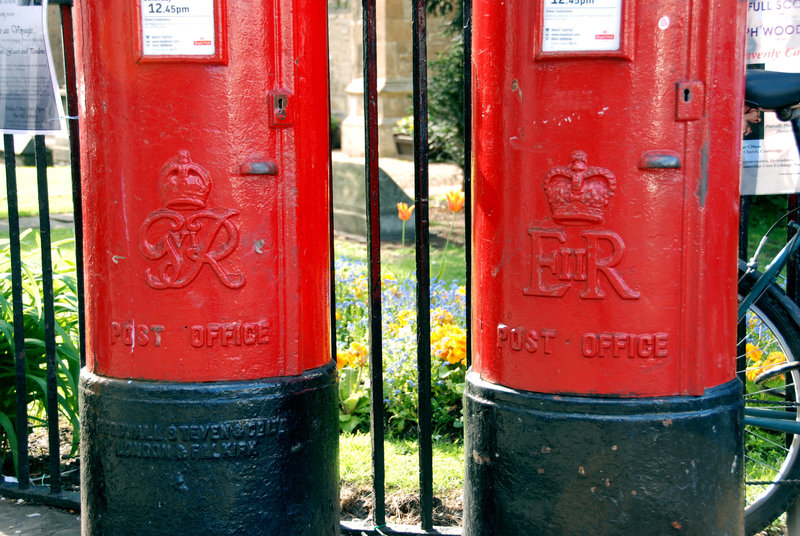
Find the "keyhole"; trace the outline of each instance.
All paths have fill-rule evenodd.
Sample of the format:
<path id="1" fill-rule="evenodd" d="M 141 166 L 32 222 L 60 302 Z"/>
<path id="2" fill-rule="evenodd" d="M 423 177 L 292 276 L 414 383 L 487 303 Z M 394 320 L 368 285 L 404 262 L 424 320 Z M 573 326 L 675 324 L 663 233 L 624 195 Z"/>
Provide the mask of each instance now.
<path id="1" fill-rule="evenodd" d="M 287 118 L 287 112 L 286 107 L 287 103 L 286 100 L 287 100 L 285 96 L 278 96 L 276 99 L 276 107 L 275 112 L 277 119 L 282 121 Z"/>
<path id="2" fill-rule="evenodd" d="M 683 93 L 683 99 L 685 103 L 686 103 L 690 102 L 691 98 L 690 88 L 684 88 Z"/>

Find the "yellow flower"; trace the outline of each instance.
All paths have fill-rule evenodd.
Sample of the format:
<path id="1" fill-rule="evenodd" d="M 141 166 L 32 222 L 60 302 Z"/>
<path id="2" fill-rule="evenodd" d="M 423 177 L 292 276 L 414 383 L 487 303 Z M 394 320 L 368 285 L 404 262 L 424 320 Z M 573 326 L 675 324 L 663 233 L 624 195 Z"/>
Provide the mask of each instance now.
<path id="1" fill-rule="evenodd" d="M 337 370 L 340 370 L 345 367 L 349 367 L 351 362 L 352 358 L 351 354 L 347 351 L 337 352 Z"/>
<path id="2" fill-rule="evenodd" d="M 395 318 L 395 321 L 388 324 L 387 327 L 387 335 L 392 336 L 397 336 L 403 329 L 412 325 L 416 319 L 416 311 L 412 309 L 407 309 L 399 312 Z"/>
<path id="3" fill-rule="evenodd" d="M 360 366 L 365 366 L 368 361 L 369 350 L 366 345 L 358 342 L 351 342 L 350 349 L 353 354 L 354 364 L 358 364 Z"/>
<path id="4" fill-rule="evenodd" d="M 763 351 L 748 343 L 747 347 L 749 356 L 754 366 L 749 367 L 746 373 L 746 377 L 751 381 L 754 381 L 757 376 L 767 371 L 771 368 L 785 362 L 786 358 L 784 353 L 779 351 L 770 352 L 767 356 L 763 356 Z M 751 346 L 753 346 L 753 354 L 749 353 Z M 757 359 L 752 357 L 757 355 Z"/>
<path id="5" fill-rule="evenodd" d="M 746 343 L 746 354 L 749 360 L 753 362 L 757 362 L 761 360 L 763 354 L 762 350 L 751 343 Z"/>
<path id="6" fill-rule="evenodd" d="M 367 364 L 369 351 L 366 345 L 356 342 L 352 342 L 346 351 L 337 352 L 337 369 L 340 369 L 344 367 L 354 367 L 364 366 Z"/>
<path id="7" fill-rule="evenodd" d="M 368 293 L 368 284 L 369 282 L 367 276 L 361 275 L 354 280 L 352 284 L 352 288 L 354 293 L 357 298 L 363 301 L 367 301 Z"/>
<path id="8" fill-rule="evenodd" d="M 435 356 L 451 364 L 466 364 L 466 331 L 461 327 L 451 324 L 446 324 L 435 327 L 431 333 L 431 339 L 432 351 Z"/>
<path id="9" fill-rule="evenodd" d="M 415 207 L 413 206 L 409 207 L 408 204 L 400 202 L 402 203 L 397 203 L 398 217 L 403 221 L 408 221 L 410 218 Z"/>
<path id="10" fill-rule="evenodd" d="M 444 309 L 438 308 L 431 311 L 431 319 L 433 324 L 436 325 L 453 324 L 454 320 L 453 315 L 448 311 Z"/>
<path id="11" fill-rule="evenodd" d="M 769 353 L 765 359 L 766 363 L 773 365 L 783 363 L 787 360 L 784 353 L 779 351 L 774 351 Z"/>
<path id="12" fill-rule="evenodd" d="M 455 189 L 450 191 L 445 194 L 448 201 L 448 204 L 450 211 L 455 212 L 453 213 L 460 211 L 464 205 L 465 197 L 464 193 L 459 189 Z"/>

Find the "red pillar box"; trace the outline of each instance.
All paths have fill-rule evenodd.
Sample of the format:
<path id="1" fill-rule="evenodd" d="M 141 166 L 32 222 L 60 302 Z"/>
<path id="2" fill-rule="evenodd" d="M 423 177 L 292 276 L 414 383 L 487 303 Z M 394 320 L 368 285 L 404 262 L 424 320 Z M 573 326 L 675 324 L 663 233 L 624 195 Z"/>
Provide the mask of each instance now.
<path id="1" fill-rule="evenodd" d="M 467 387 L 467 469 L 465 534 L 733 534 L 742 532 L 740 407 L 735 370 L 736 240 L 743 69 L 744 3 L 715 0 L 643 2 L 608 0 L 543 2 L 476 0 L 474 10 L 474 278 L 474 360 Z"/>
<path id="2" fill-rule="evenodd" d="M 86 257 L 87 366 L 82 377 L 82 450 L 84 534 L 338 534 L 337 420 L 334 367 L 331 361 L 329 223 L 329 144 L 326 5 L 312 0 L 241 2 L 230 0 L 136 0 L 125 2 L 76 1 Z"/>

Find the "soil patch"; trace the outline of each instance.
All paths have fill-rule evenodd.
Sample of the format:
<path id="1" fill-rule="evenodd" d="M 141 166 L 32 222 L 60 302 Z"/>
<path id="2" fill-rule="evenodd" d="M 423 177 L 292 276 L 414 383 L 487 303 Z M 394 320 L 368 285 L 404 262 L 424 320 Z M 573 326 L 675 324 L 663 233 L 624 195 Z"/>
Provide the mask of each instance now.
<path id="1" fill-rule="evenodd" d="M 343 484 L 340 493 L 340 518 L 344 521 L 372 521 L 373 515 L 374 495 L 369 487 L 359 487 Z M 387 522 L 394 524 L 411 525 L 418 525 L 420 521 L 420 503 L 418 494 L 402 492 L 393 492 L 388 494 L 385 501 Z M 443 496 L 435 496 L 433 500 L 434 505 L 433 516 L 434 525 L 441 526 L 461 526 L 463 509 L 463 494 L 461 490 L 454 490 Z"/>
<path id="2" fill-rule="evenodd" d="M 28 438 L 29 446 L 29 472 L 32 485 L 48 487 L 51 483 L 50 477 L 49 442 L 47 427 L 38 427 L 33 429 Z M 80 491 L 79 450 L 72 448 L 72 428 L 64 421 L 59 421 L 59 438 L 60 450 L 59 454 L 61 486 L 63 491 Z M 11 456 L 9 455 L 4 458 L 3 474 L 8 475 L 14 474 Z"/>

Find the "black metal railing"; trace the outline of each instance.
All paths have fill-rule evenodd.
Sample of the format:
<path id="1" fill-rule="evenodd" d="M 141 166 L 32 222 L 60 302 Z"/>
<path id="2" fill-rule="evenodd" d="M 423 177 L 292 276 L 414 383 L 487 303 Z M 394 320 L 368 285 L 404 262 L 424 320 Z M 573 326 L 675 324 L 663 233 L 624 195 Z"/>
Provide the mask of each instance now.
<path id="1" fill-rule="evenodd" d="M 416 264 L 417 290 L 416 294 L 417 308 L 417 357 L 418 413 L 420 500 L 421 529 L 426 532 L 433 529 L 432 513 L 433 505 L 432 424 L 431 382 L 430 253 L 428 122 L 426 0 L 413 0 L 412 8 L 413 90 L 415 194 Z"/>
<path id="2" fill-rule="evenodd" d="M 44 504 L 73 509 L 79 509 L 79 492 L 62 490 L 59 429 L 58 382 L 59 367 L 56 342 L 52 249 L 48 187 L 47 155 L 44 135 L 34 135 L 34 148 L 38 201 L 42 278 L 42 308 L 44 319 L 44 337 L 46 372 L 45 407 L 48 452 L 47 475 L 41 480 L 49 485 L 34 485 L 31 481 L 28 431 L 30 427 L 28 407 L 27 363 L 25 345 L 23 291 L 23 267 L 21 255 L 21 233 L 18 200 L 18 183 L 14 139 L 12 135 L 4 135 L 4 144 L 9 234 L 13 317 L 14 361 L 16 400 L 17 475 L 16 482 L 4 480 L 0 485 L 0 494 L 15 498 L 22 498 Z M 67 92 L 67 106 L 73 183 L 76 265 L 76 279 L 78 283 L 79 323 L 81 365 L 84 361 L 83 346 L 83 287 L 80 275 L 83 266 L 81 222 L 80 175 L 79 163 L 76 84 L 73 44 L 72 0 L 50 0 L 50 4 L 60 6 Z"/>
<path id="3" fill-rule="evenodd" d="M 391 534 L 405 535 L 460 534 L 461 528 L 433 527 L 433 456 L 431 378 L 430 254 L 428 140 L 427 45 L 426 0 L 412 0 L 414 156 L 414 182 L 417 324 L 417 357 L 418 415 L 420 525 L 415 527 L 386 524 L 385 493 L 382 326 L 381 304 L 380 199 L 378 183 L 378 146 L 376 0 L 362 0 L 366 186 L 369 268 L 369 291 L 372 456 L 374 508 L 371 527 L 362 523 L 342 522 L 342 533 L 346 535 L 368 535 Z M 471 169 L 470 136 L 471 22 L 472 0 L 463 0 L 464 24 L 464 77 L 466 141 L 464 166 L 465 174 L 466 218 L 467 348 L 470 348 L 470 237 L 470 175 Z"/>

